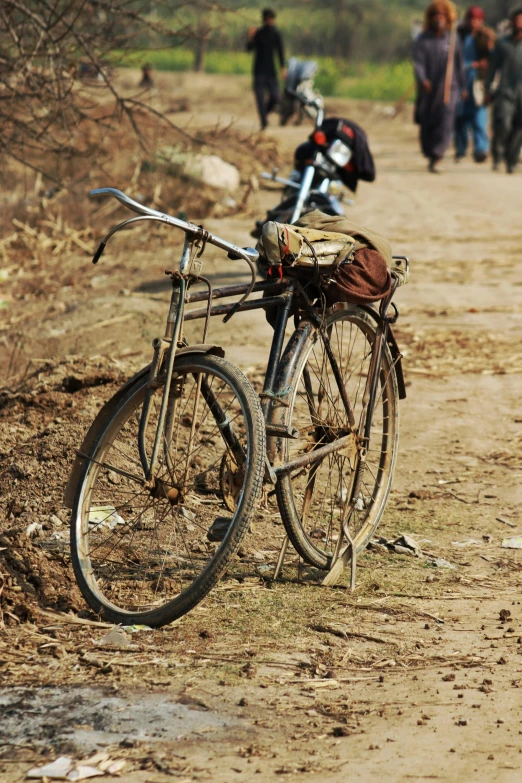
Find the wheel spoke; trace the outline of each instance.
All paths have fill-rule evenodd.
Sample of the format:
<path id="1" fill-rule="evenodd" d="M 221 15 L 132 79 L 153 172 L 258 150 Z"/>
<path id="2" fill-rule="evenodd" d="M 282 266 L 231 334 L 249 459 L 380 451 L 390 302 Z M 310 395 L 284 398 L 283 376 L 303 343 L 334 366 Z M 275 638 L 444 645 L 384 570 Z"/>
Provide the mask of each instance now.
<path id="1" fill-rule="evenodd" d="M 264 431 L 258 397 L 238 370 L 224 360 L 202 356 L 190 363 L 175 365 L 174 390 L 169 399 L 168 430 L 163 432 L 156 474 L 150 483 L 137 476 L 134 466 L 141 465 L 138 436 L 142 408 L 146 395 L 146 380 L 137 385 L 135 394 L 126 397 L 98 443 L 95 454 L 87 454 L 88 464 L 74 529 L 77 567 L 83 575 L 79 585 L 93 607 L 101 606 L 112 618 L 125 611 L 138 616 L 149 611 L 164 613 L 157 623 L 167 622 L 190 608 L 190 601 L 197 602 L 221 574 L 247 528 L 264 467 Z M 236 512 L 227 514 L 238 535 L 217 545 L 208 540 L 207 534 L 223 506 L 219 472 L 225 454 L 230 456 L 230 437 L 250 470 L 239 475 Z M 163 390 L 161 386 L 152 395 L 143 439 L 146 454 L 152 453 Z M 201 493 L 212 493 L 216 500 L 209 503 L 201 500 Z M 202 389 L 199 405 L 195 405 L 195 394 L 200 385 Z M 260 422 L 255 432 L 255 453 L 252 420 Z M 200 587 L 190 592 L 196 580 L 205 580 Z"/>
<path id="2" fill-rule="evenodd" d="M 341 532 L 341 522 L 346 519 L 351 536 L 360 546 L 365 543 L 379 520 L 389 491 L 396 450 L 397 400 L 394 366 L 385 350 L 366 458 L 366 471 L 358 489 L 352 489 L 359 450 L 356 442 L 349 448 L 332 453 L 309 469 L 280 479 L 277 491 L 281 513 L 294 545 L 305 560 L 319 567 L 326 567 L 337 545 L 337 537 Z M 320 336 L 304 344 L 301 357 L 288 366 L 295 375 L 291 377 L 281 374 L 281 387 L 291 385 L 293 390 L 285 424 L 299 430 L 300 438 L 294 441 L 284 441 L 282 461 L 290 461 L 324 444 L 333 442 L 351 431 L 339 388 L 323 342 Z M 334 313 L 327 327 L 330 343 L 356 422 L 362 427 L 368 412 L 362 406 L 370 368 L 375 328 L 373 321 L 365 312 L 354 307 L 350 313 Z"/>

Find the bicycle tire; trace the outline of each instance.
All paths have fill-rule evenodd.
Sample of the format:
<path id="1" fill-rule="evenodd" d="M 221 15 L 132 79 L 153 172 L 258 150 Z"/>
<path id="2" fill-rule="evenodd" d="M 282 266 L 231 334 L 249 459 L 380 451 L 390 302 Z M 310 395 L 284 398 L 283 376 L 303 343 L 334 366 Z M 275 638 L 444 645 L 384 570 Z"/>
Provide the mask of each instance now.
<path id="1" fill-rule="evenodd" d="M 74 572 L 83 596 L 91 608 L 107 620 L 125 625 L 140 624 L 157 627 L 167 624 L 186 613 L 202 600 L 222 576 L 248 530 L 250 520 L 263 480 L 266 450 L 264 422 L 258 398 L 248 380 L 234 365 L 222 358 L 197 353 L 176 357 L 171 394 L 177 399 L 171 437 L 165 434 L 160 453 L 161 463 L 154 489 L 139 483 L 145 475 L 139 456 L 137 433 L 148 386 L 148 373 L 139 378 L 116 405 L 113 416 L 103 425 L 88 454 L 76 490 L 71 519 L 71 553 Z M 226 427 L 233 430 L 244 456 L 244 479 L 237 506 L 224 540 L 214 545 L 206 536 L 215 511 L 219 511 L 219 475 L 221 462 L 227 447 L 223 433 Z M 164 382 L 160 379 L 160 388 L 154 392 L 144 432 L 145 451 L 150 456 L 155 431 L 156 397 L 160 398 Z M 197 409 L 194 404 L 198 378 L 207 395 L 210 388 L 221 407 L 208 403 L 202 391 Z"/>
<path id="2" fill-rule="evenodd" d="M 306 563 L 321 569 L 330 569 L 340 529 L 341 514 L 348 512 L 350 482 L 354 474 L 348 458 L 338 451 L 300 473 L 281 476 L 277 482 L 276 495 L 283 523 L 292 544 Z M 326 366 L 332 376 L 330 365 L 325 365 L 324 347 L 316 331 L 309 322 L 302 322 L 290 340 L 280 365 L 275 398 L 286 401 L 287 407 L 273 403 L 271 420 L 306 433 L 308 438 L 312 429 L 314 446 L 341 436 L 349 429 L 342 403 L 331 378 L 318 371 L 320 365 Z M 372 424 L 372 431 L 360 495 L 353 499 L 349 524 L 350 531 L 358 552 L 365 547 L 380 522 L 391 487 L 398 447 L 398 388 L 394 362 L 386 345 L 383 351 L 379 389 Z M 363 426 L 361 399 L 371 356 L 371 347 L 376 329 L 376 321 L 366 310 L 353 305 L 338 305 L 326 320 L 333 351 L 338 361 L 360 430 Z M 281 439 L 277 443 L 278 462 L 285 462 L 310 450 L 310 442 Z M 310 413 L 310 393 L 305 392 L 305 367 L 311 380 L 315 414 Z M 326 398 L 328 416 L 316 416 Z M 323 379 L 322 402 L 318 402 Z"/>

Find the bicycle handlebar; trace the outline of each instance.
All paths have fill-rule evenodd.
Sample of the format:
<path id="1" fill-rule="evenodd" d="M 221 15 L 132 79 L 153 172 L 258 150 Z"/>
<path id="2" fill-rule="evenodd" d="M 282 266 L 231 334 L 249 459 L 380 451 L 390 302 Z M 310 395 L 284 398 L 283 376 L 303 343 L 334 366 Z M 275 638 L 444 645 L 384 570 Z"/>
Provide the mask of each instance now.
<path id="1" fill-rule="evenodd" d="M 117 189 L 111 188 L 99 188 L 90 192 L 90 196 L 94 198 L 107 195 L 113 196 L 125 206 L 138 214 L 138 216 L 126 220 L 111 229 L 101 242 L 93 258 L 93 263 L 96 264 L 100 259 L 111 236 L 124 227 L 142 220 L 155 220 L 179 228 L 194 239 L 201 239 L 203 249 L 207 242 L 226 251 L 230 259 L 242 259 L 248 264 L 251 275 L 251 282 L 244 296 L 238 301 L 230 312 L 223 319 L 225 323 L 229 320 L 252 293 L 256 280 L 256 270 L 255 263 L 259 257 L 259 253 L 253 248 L 242 248 L 212 234 L 203 227 L 166 214 L 141 204 Z M 181 276 L 190 274 L 191 260 L 190 246 L 187 236 L 180 265 Z"/>
<path id="2" fill-rule="evenodd" d="M 297 99 L 303 106 L 307 106 L 314 107 L 320 110 L 322 101 L 318 98 L 310 99 L 305 96 L 301 93 L 292 89 L 287 87 L 285 90 L 288 94 Z"/>
<path id="3" fill-rule="evenodd" d="M 141 204 L 115 188 L 100 188 L 91 191 L 89 195 L 93 198 L 108 195 L 115 197 L 119 202 L 145 219 L 153 219 L 181 229 L 188 234 L 192 234 L 196 239 L 200 239 L 226 251 L 231 257 L 242 258 L 250 263 L 257 261 L 259 255 L 257 251 L 252 248 L 241 248 L 214 235 L 202 227 L 164 213 Z M 130 221 L 125 221 L 112 229 L 106 236 L 100 245 L 94 259 L 93 264 L 98 261 L 107 242 L 113 234 L 126 224 L 140 220 L 140 218 L 131 218 Z"/>

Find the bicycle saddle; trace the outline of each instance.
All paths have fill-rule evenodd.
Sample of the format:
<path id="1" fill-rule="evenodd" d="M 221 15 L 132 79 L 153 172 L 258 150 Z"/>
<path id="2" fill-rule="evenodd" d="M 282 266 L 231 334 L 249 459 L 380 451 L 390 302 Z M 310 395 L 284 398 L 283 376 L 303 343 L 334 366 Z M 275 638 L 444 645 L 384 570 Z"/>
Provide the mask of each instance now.
<path id="1" fill-rule="evenodd" d="M 353 260 L 355 247 L 355 240 L 346 234 L 323 231 L 269 221 L 263 227 L 261 237 L 256 248 L 270 266 L 300 266 L 312 268 L 318 266 L 321 271 L 329 272 L 340 264 L 349 263 Z"/>

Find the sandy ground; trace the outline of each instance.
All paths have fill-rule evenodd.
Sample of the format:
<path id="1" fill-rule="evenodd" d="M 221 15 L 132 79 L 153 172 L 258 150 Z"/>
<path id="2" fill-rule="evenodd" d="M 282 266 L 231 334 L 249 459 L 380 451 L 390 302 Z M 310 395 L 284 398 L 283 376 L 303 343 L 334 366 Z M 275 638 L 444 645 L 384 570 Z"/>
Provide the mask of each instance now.
<path id="1" fill-rule="evenodd" d="M 128 761 L 123 781 L 159 783 L 170 780 L 257 781 L 374 779 L 516 782 L 522 775 L 522 664 L 521 553 L 500 547 L 503 539 L 522 533 L 522 411 L 520 403 L 522 295 L 520 177 L 491 172 L 489 167 L 447 160 L 443 176 L 429 175 L 418 151 L 415 128 L 406 116 L 391 121 L 379 107 L 335 101 L 327 109 L 360 121 L 369 134 L 378 169 L 377 183 L 361 186 L 349 216 L 388 235 L 395 251 L 410 257 L 413 281 L 395 297 L 401 312 L 397 333 L 405 357 L 408 397 L 401 405 L 401 447 L 394 488 L 380 531 L 387 539 L 406 532 L 419 541 L 427 556 L 421 559 L 370 549 L 361 560 L 355 595 L 344 584 L 330 591 L 300 580 L 292 558 L 280 584 L 224 582 L 189 616 L 164 631 L 136 633 L 133 649 L 113 650 L 96 644 L 107 629 L 74 623 L 50 608 L 33 608 L 27 622 L 9 626 L 0 640 L 0 779 L 21 781 L 29 767 L 68 752 L 78 759 L 101 747 Z M 84 359 L 105 368 L 107 388 L 92 383 L 57 413 L 51 406 L 32 420 L 22 412 L 2 420 L 3 456 L 41 436 L 64 444 L 61 466 L 65 470 L 73 448 L 63 432 L 66 420 L 78 435 L 87 427 L 102 397 L 115 389 L 123 374 L 146 359 L 151 339 L 161 330 L 169 294 L 161 270 L 174 264 L 180 238 L 159 232 L 154 242 L 126 239 L 92 269 L 85 254 L 63 259 L 72 280 L 49 295 L 11 301 L 1 360 L 18 372 L 29 359 L 68 362 L 68 372 Z M 172 94 L 191 88 L 191 113 L 176 117 L 182 125 L 227 123 L 233 116 L 241 129 L 256 128 L 246 80 L 203 77 L 189 84 L 184 74 Z M 228 357 L 252 376 L 267 358 L 270 330 L 259 313 L 236 317 L 229 328 L 215 322 L 210 337 L 226 347 Z M 26 490 L 29 512 L 66 517 L 50 463 L 30 483 L 13 474 Z M 211 230 L 240 244 L 248 244 L 252 223 L 278 196 L 264 189 L 250 200 L 247 214 L 206 223 Z M 204 268 L 216 282 L 247 279 L 236 264 L 210 250 Z M 305 128 L 270 128 L 287 155 L 307 135 Z M 20 356 L 12 356 L 14 334 L 20 335 Z M 429 566 L 435 558 L 444 558 L 452 568 Z"/>

